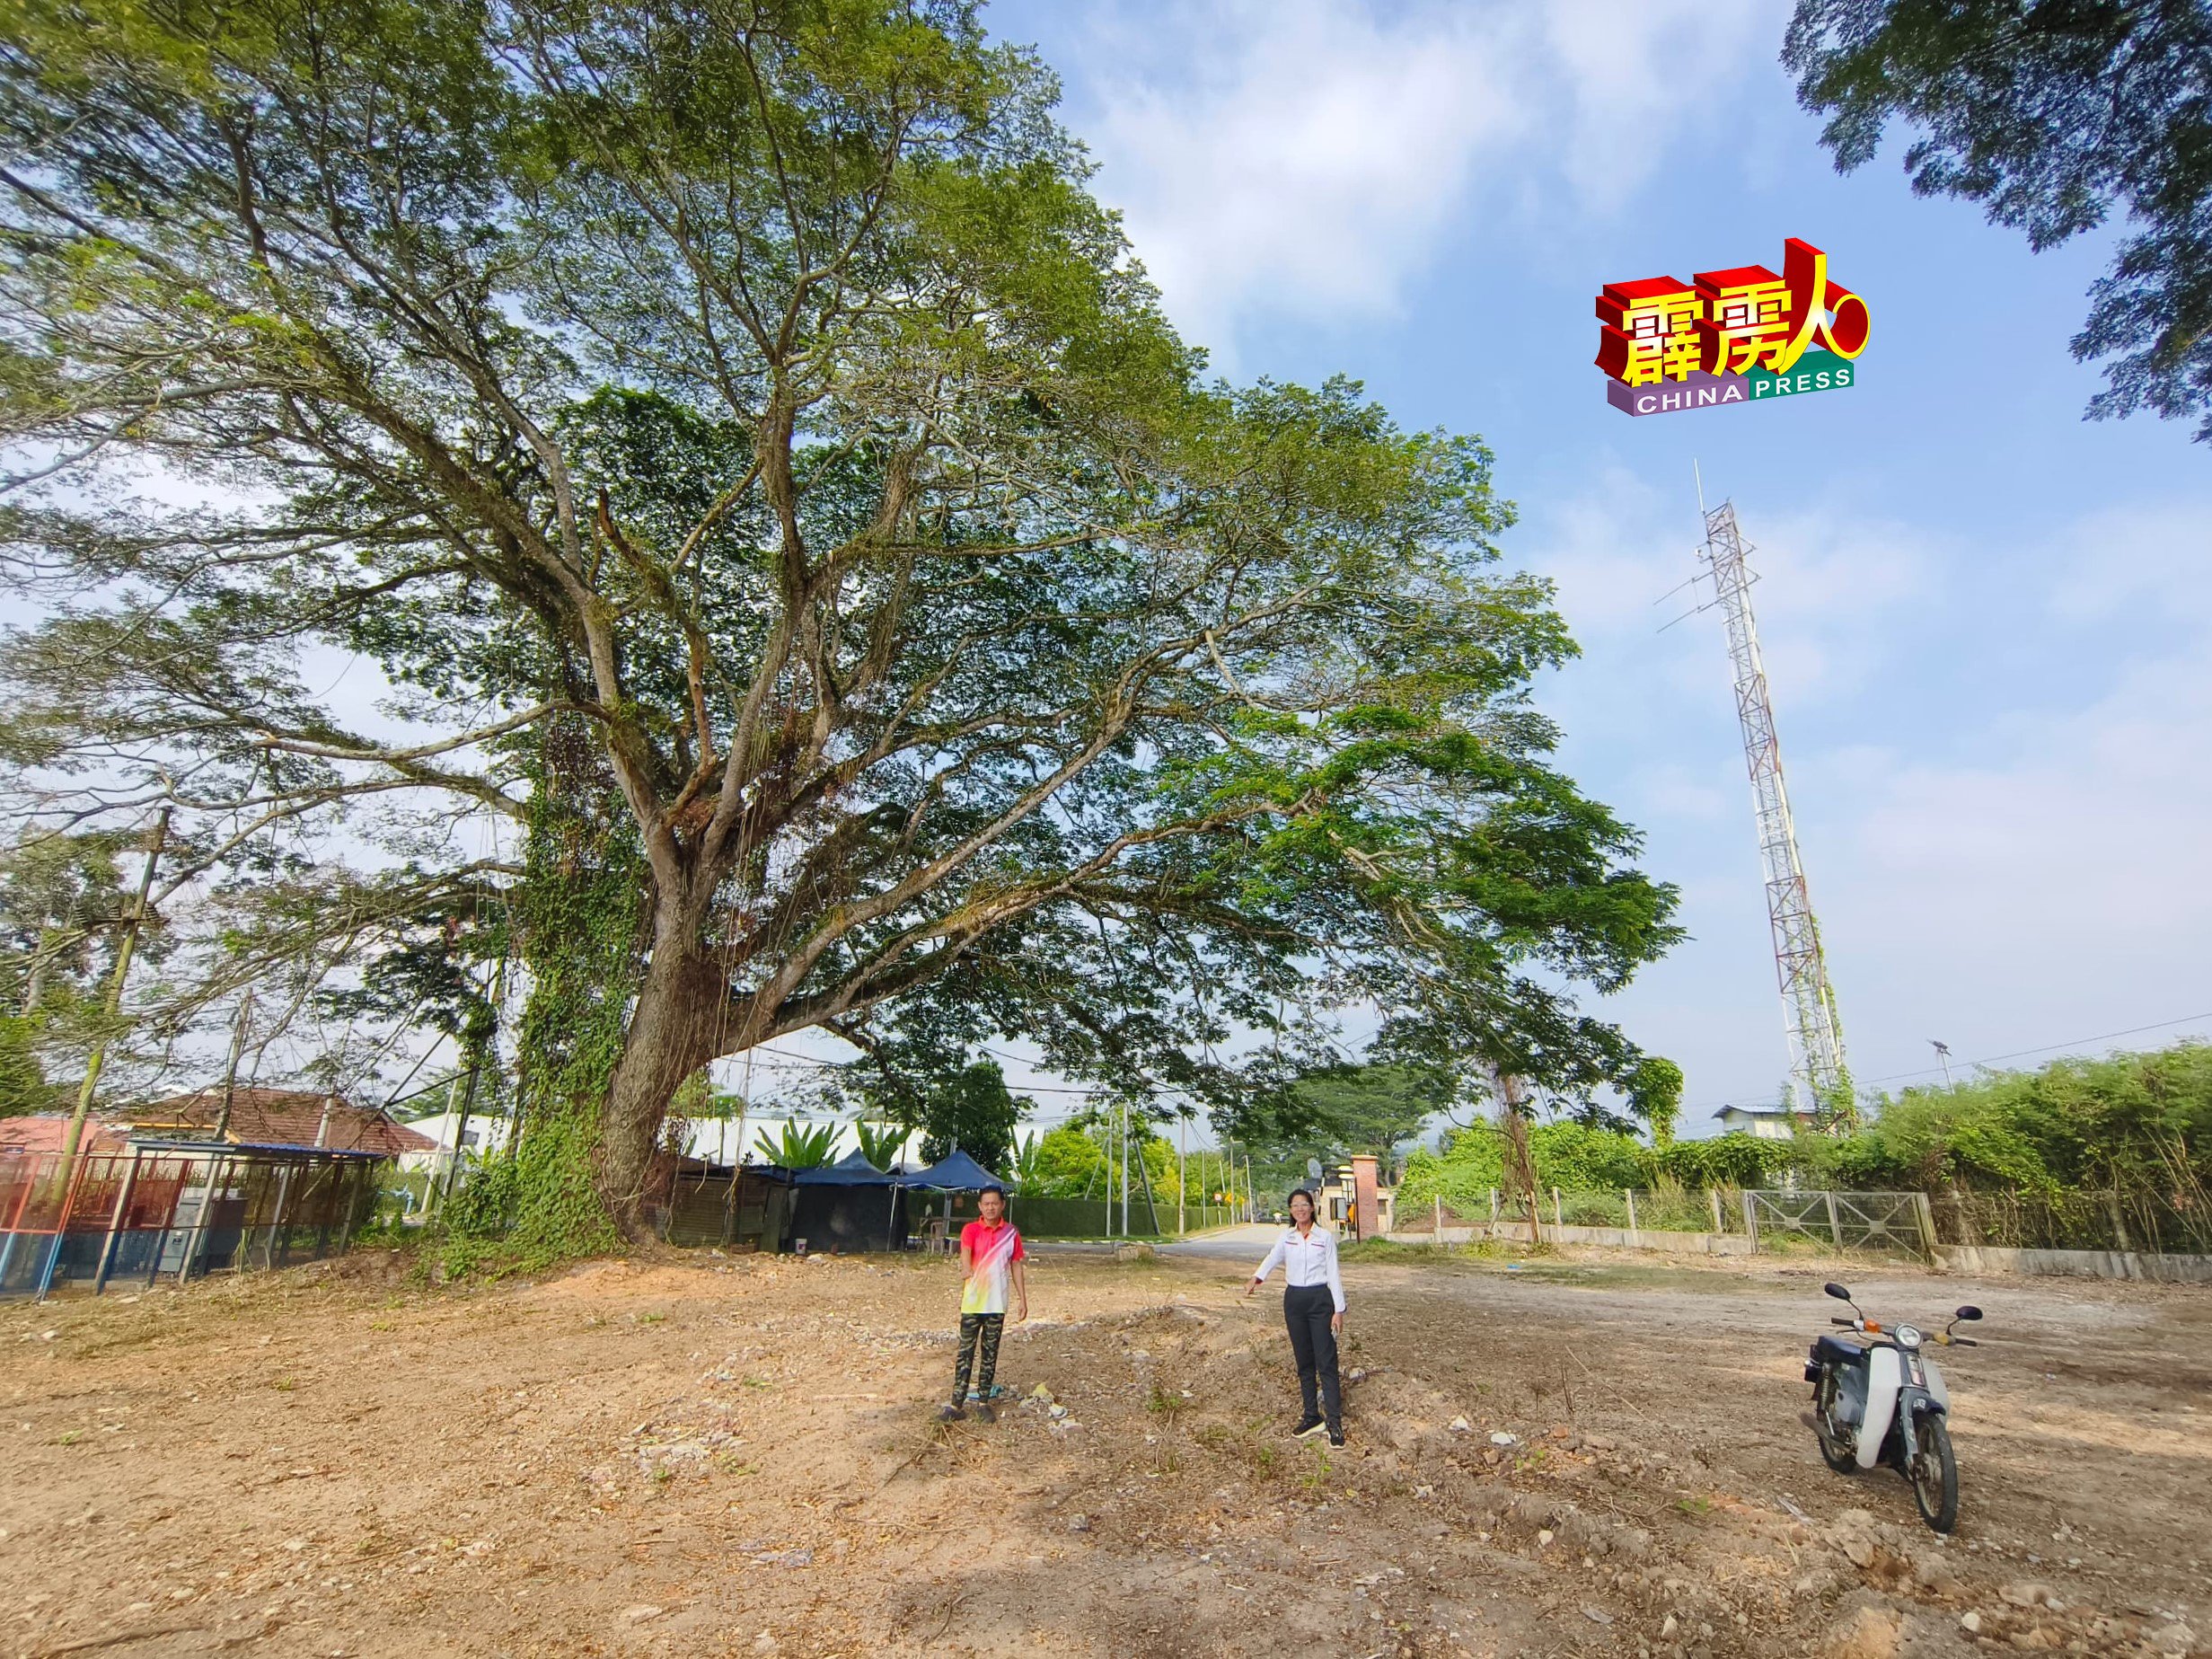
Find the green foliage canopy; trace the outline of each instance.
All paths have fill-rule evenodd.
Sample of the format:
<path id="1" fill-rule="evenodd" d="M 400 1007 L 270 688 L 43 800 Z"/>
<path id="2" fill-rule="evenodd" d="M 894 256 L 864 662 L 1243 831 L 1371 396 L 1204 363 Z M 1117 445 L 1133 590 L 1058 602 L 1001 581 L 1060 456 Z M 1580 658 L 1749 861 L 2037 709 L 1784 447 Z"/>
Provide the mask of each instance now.
<path id="1" fill-rule="evenodd" d="M 1867 1128 L 1853 1137 L 1811 1148 L 1813 1170 L 1840 1184 L 1938 1191 L 1947 1187 L 2049 1194 L 2066 1189 L 2105 1191 L 2150 1190 L 2185 1196 L 2192 1187 L 2212 1182 L 2212 1044 L 2185 1043 L 2158 1053 L 2095 1060 L 2063 1059 L 2033 1072 L 1995 1073 L 1950 1089 L 1909 1090 L 1884 1105 Z"/>
<path id="2" fill-rule="evenodd" d="M 356 937 L 357 888 L 266 853 L 370 820 L 432 891 L 566 880 L 572 830 L 533 815 L 553 731 L 583 733 L 588 841 L 636 860 L 638 930 L 577 942 L 625 1018 L 563 1085 L 599 1093 L 522 1117 L 608 1209 L 633 1234 L 668 1100 L 708 1061 L 799 1028 L 826 1027 L 928 1085 L 991 1033 L 1026 1037 L 1063 1073 L 1175 1087 L 1231 1125 L 1283 1107 L 1327 1009 L 1364 1002 L 1383 1014 L 1386 1058 L 1500 1065 L 1570 1099 L 1634 1083 L 1644 1055 L 1573 993 L 1616 988 L 1674 940 L 1673 894 L 1633 868 L 1638 837 L 1549 763 L 1557 734 L 1528 703 L 1530 679 L 1573 652 L 1543 582 L 1498 571 L 1494 538 L 1511 519 L 1477 439 L 1402 430 L 1354 384 L 1219 386 L 1173 333 L 1052 110 L 1050 77 L 955 0 L 628 0 L 624 3 L 37 0 L 0 22 L 0 439 L 42 470 L 5 526 L 16 558 L 66 604 L 7 645 L 8 756 L 72 781 L 58 811 L 127 816 L 166 798 L 181 815 L 179 882 L 254 874 L 294 940 Z M 374 663 L 390 691 L 375 724 L 340 718 L 311 668 L 323 652 Z M 522 862 L 457 853 L 456 825 L 489 814 L 551 842 Z M 148 464 L 190 487 L 156 499 L 110 488 Z M 1276 1038 L 1236 1064 L 1212 1057 L 1253 1028 Z"/>
<path id="3" fill-rule="evenodd" d="M 1296 1095 L 1314 1125 L 1305 1143 L 1330 1162 L 1355 1152 L 1386 1156 L 1418 1135 L 1426 1120 L 1452 1104 L 1455 1081 L 1450 1074 L 1406 1065 L 1369 1064 L 1341 1067 L 1308 1074 L 1296 1084 Z"/>
<path id="4" fill-rule="evenodd" d="M 2034 1072 L 1992 1073 L 1950 1088 L 1914 1090 L 1878 1103 L 1863 1129 L 1846 1136 L 1805 1134 L 1782 1141 L 1741 1134 L 1647 1146 L 1632 1135 L 1567 1120 L 1535 1125 L 1529 1138 L 1540 1187 L 1584 1191 L 1652 1187 L 1663 1178 L 1693 1187 L 1762 1186 L 1793 1169 L 1808 1185 L 1861 1190 L 2007 1193 L 2040 1197 L 2084 1193 L 2147 1196 L 2179 1215 L 2201 1215 L 2212 1189 L 2212 1044 L 2188 1041 L 2159 1053 L 2057 1061 Z M 1418 1205 L 1438 1196 L 1457 1205 L 1482 1205 L 1491 1188 L 1503 1186 L 1502 1137 L 1492 1123 L 1452 1132 L 1440 1151 L 1418 1151 L 1409 1158 L 1399 1202 Z"/>
<path id="5" fill-rule="evenodd" d="M 924 1134 L 921 1154 L 925 1163 L 934 1163 L 958 1149 L 989 1170 L 1001 1174 L 1007 1166 L 1019 1120 L 1035 1109 L 1035 1100 L 1010 1093 L 998 1062 L 986 1059 L 973 1062 L 930 1091 L 920 1125 Z"/>
<path id="6" fill-rule="evenodd" d="M 1564 1120 L 1535 1125 L 1529 1130 L 1530 1151 L 1539 1188 L 1556 1187 L 1565 1192 L 1608 1192 L 1650 1187 L 1665 1179 L 1690 1187 L 1754 1186 L 1764 1183 L 1805 1156 L 1805 1149 L 1791 1142 L 1759 1139 L 1739 1132 L 1696 1141 L 1673 1141 L 1652 1147 L 1626 1132 Z M 1409 1159 L 1399 1193 L 1400 1205 L 1419 1207 L 1437 1197 L 1470 1213 L 1485 1205 L 1491 1189 L 1506 1187 L 1503 1140 L 1494 1125 L 1484 1120 L 1450 1134 L 1441 1151 L 1418 1150 Z"/>
<path id="7" fill-rule="evenodd" d="M 1910 124 L 1916 135 L 1903 159 L 1917 194 L 1950 194 L 1985 203 L 1990 221 L 2021 229 L 2039 252 L 2099 225 L 2117 210 L 2130 221 L 2110 273 L 2093 287 L 2090 319 L 2072 344 L 2077 358 L 2116 357 L 2089 412 L 2099 418 L 2148 409 L 2168 418 L 2203 413 L 2197 438 L 2212 441 L 2212 9 L 2196 2 L 2118 4 L 2089 0 L 1799 0 L 1783 53 L 1806 109 L 1829 115 L 1822 139 L 1846 172 L 1871 159 L 1892 119 Z"/>

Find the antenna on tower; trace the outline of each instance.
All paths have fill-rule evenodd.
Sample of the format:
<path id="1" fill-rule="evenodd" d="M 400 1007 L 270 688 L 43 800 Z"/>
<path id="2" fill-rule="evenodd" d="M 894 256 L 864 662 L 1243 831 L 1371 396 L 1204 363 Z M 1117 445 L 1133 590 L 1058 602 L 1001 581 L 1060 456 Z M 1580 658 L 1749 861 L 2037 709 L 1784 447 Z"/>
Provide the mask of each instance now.
<path id="1" fill-rule="evenodd" d="M 1803 871 L 1786 792 L 1772 704 L 1749 596 L 1749 547 L 1741 539 L 1732 501 L 1704 510 L 1700 476 L 1699 493 L 1706 540 L 1700 556 L 1715 585 L 1715 604 L 1723 611 L 1749 776 L 1755 803 L 1768 913 L 1792 1055 L 1792 1077 L 1802 1107 L 1828 1130 L 1855 1125 L 1856 1113 L 1845 1057 L 1839 1019 Z"/>

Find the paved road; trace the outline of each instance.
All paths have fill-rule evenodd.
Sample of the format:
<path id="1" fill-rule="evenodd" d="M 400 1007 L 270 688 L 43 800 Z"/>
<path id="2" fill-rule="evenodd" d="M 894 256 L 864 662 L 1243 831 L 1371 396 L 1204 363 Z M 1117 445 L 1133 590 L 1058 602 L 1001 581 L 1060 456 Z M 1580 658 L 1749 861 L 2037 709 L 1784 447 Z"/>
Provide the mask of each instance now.
<path id="1" fill-rule="evenodd" d="M 1164 1256 L 1202 1259 L 1239 1260 L 1256 1267 L 1281 1233 L 1279 1224 L 1262 1223 L 1226 1228 L 1178 1242 L 1147 1240 Z M 1085 1240 L 1076 1241 L 1044 1240 L 1028 1247 L 1039 1252 L 1108 1256 L 1119 1247 L 1115 1241 Z"/>
<path id="2" fill-rule="evenodd" d="M 1227 1228 L 1186 1240 L 1159 1246 L 1161 1254 L 1175 1257 L 1238 1259 L 1256 1267 L 1281 1233 L 1281 1226 L 1270 1222 Z"/>

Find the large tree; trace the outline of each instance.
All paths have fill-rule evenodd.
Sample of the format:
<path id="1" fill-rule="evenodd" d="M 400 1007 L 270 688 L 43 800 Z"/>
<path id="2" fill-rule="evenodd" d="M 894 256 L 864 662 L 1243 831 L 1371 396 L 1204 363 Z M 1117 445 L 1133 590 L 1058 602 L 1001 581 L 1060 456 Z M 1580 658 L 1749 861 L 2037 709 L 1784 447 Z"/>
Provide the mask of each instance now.
<path id="1" fill-rule="evenodd" d="M 415 906 L 488 886 L 511 896 L 538 1025 L 523 1037 L 591 1114 L 554 1144 L 634 1230 L 670 1095 L 707 1061 L 813 1026 L 943 1071 L 991 1033 L 1026 1037 L 1071 1074 L 1158 1081 L 1229 1116 L 1259 1110 L 1324 1037 L 1329 1007 L 1371 1003 L 1403 1051 L 1483 1057 L 1571 1094 L 1634 1077 L 1635 1045 L 1572 1004 L 1576 982 L 1610 990 L 1670 942 L 1672 893 L 1629 868 L 1635 835 L 1546 763 L 1555 733 L 1526 701 L 1529 677 L 1573 651 L 1543 583 L 1493 569 L 1504 507 L 1476 440 L 1401 431 L 1353 385 L 1221 387 L 1174 334 L 1051 110 L 1050 79 L 952 1 L 37 0 L 9 13 L 0 64 L 0 390 L 25 480 L 10 525 L 20 557 L 76 597 L 8 648 L 13 754 L 70 783 L 79 819 L 176 803 L 185 879 L 208 881 L 316 828 L 411 830 L 404 865 L 370 874 Z M 382 671 L 380 711 L 342 719 L 330 689 L 348 660 Z M 474 814 L 522 825 L 520 861 L 460 833 Z M 524 1141 L 559 1126 L 525 1102 Z"/>
<path id="2" fill-rule="evenodd" d="M 2072 344 L 2079 359 L 2113 358 L 2090 414 L 2102 418 L 2148 409 L 2168 418 L 2203 414 L 2197 437 L 2212 441 L 2212 10 L 2200 0 L 1800 0 L 1783 51 L 1805 108 L 1829 116 L 1822 137 L 1844 172 L 1871 160 L 1892 120 L 1914 130 L 1903 160 L 1917 193 L 1954 195 L 1986 203 L 1990 220 L 2023 230 L 2039 252 L 2122 214 L 2129 222 L 2110 274 L 2093 286 L 2089 322 Z"/>

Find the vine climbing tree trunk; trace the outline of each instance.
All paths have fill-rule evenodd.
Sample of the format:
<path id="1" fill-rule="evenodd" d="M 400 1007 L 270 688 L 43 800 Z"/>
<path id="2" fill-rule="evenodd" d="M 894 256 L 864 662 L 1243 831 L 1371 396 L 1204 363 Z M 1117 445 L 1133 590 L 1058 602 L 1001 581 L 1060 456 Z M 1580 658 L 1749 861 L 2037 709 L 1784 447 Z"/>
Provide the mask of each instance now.
<path id="1" fill-rule="evenodd" d="M 617 1226 L 635 1242 L 653 1232 L 648 1206 L 654 1190 L 661 1126 L 678 1089 L 718 1054 L 728 981 L 713 958 L 704 952 L 657 951 L 643 976 L 622 1048 L 607 1090 L 598 1144 L 598 1185 Z"/>
<path id="2" fill-rule="evenodd" d="M 1539 1199 L 1529 1137 L 1525 1086 L 1518 1076 L 1501 1073 L 1497 1080 L 1500 1105 L 1498 1123 L 1504 1149 L 1504 1178 L 1523 1195 L 1532 1243 L 1542 1242 Z"/>

